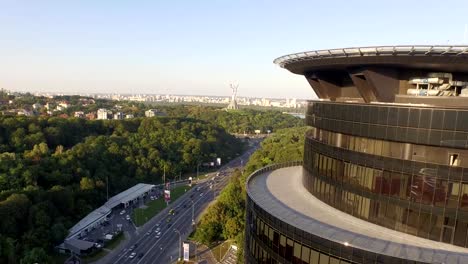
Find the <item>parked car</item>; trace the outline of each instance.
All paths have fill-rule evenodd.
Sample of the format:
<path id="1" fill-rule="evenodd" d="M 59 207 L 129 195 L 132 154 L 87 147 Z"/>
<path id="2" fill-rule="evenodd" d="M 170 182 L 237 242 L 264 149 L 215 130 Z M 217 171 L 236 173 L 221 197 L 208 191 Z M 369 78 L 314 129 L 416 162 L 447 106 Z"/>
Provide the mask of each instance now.
<path id="1" fill-rule="evenodd" d="M 136 253 L 134 252 L 130 254 L 129 258 L 133 259 L 136 255 Z"/>
<path id="2" fill-rule="evenodd" d="M 126 212 L 127 211 L 123 210 L 120 212 L 120 215 L 124 215 Z"/>

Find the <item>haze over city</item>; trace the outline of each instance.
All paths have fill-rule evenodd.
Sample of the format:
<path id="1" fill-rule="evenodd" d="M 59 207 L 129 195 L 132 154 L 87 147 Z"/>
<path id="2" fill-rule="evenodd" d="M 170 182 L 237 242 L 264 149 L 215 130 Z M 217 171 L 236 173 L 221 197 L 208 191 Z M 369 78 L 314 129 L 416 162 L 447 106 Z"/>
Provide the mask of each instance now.
<path id="1" fill-rule="evenodd" d="M 140 1 L 136 2 L 94 1 L 5 1 L 0 6 L 0 29 L 2 33 L 0 44 L 0 87 L 16 91 L 138 93 L 205 95 L 230 95 L 229 81 L 237 80 L 240 84 L 238 96 L 315 98 L 309 86 L 302 76 L 292 75 L 273 64 L 273 59 L 282 55 L 300 51 L 341 47 L 389 44 L 393 43 L 442 44 L 458 44 L 463 43 L 468 3 L 464 1 L 453 1 L 442 5 L 437 1 L 424 1 L 424 12 L 420 12 L 420 2 L 396 1 L 376 3 L 372 1 L 345 2 L 339 1 L 314 2 L 306 1 L 293 1 L 286 4 L 282 1 Z"/>

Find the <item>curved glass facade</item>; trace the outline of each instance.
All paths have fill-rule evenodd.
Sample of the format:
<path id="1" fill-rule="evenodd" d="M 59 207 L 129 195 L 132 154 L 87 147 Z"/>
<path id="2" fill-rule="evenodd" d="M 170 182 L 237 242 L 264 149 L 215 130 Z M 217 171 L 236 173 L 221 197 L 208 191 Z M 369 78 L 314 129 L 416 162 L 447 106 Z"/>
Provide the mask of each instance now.
<path id="1" fill-rule="evenodd" d="M 467 134 L 464 120 L 459 119 L 466 115 L 467 111 L 431 109 L 412 109 L 408 107 L 352 104 L 342 104 L 326 102 L 314 102 L 309 105 L 308 124 L 314 125 L 306 136 L 304 163 L 307 174 L 303 180 L 304 186 L 315 196 L 329 205 L 362 219 L 394 230 L 429 239 L 468 248 L 468 169 L 468 151 L 465 147 Z M 405 129 L 400 136 L 389 131 Z M 340 122 L 341 126 L 332 126 L 335 121 Z M 416 138 L 409 135 L 416 132 Z M 342 111 L 347 114 L 338 115 Z"/>
<path id="2" fill-rule="evenodd" d="M 362 256 L 356 252 L 354 257 L 358 262 L 352 261 L 353 257 L 352 250 L 347 250 L 349 251 L 342 255 L 337 246 L 333 251 L 330 243 L 324 243 L 318 246 L 323 240 L 309 236 L 306 239 L 303 233 L 300 237 L 296 232 L 300 231 L 289 226 L 287 224 L 276 221 L 267 213 L 257 206 L 249 199 L 248 203 L 247 230 L 248 235 L 246 236 L 247 240 L 245 254 L 248 263 L 276 263 L 313 264 L 317 263 L 324 264 L 339 264 L 362 263 Z M 366 263 L 375 263 L 373 261 Z"/>
<path id="3" fill-rule="evenodd" d="M 460 109 L 442 109 L 438 107 L 429 107 L 394 105 L 372 104 L 344 103 L 315 101 L 309 103 L 306 118 L 306 123 L 311 126 L 329 131 L 368 138 L 379 139 L 391 141 L 424 145 L 429 146 L 450 147 L 462 149 L 468 149 L 468 110 Z"/>
<path id="4" fill-rule="evenodd" d="M 246 224 L 246 229 L 244 257 L 246 263 L 271 263 L 320 264 L 377 263 L 410 263 L 414 264 L 426 263 L 373 252 L 361 247 L 354 247 L 353 245 L 324 238 L 312 232 L 308 232 L 278 218 L 273 214 L 263 208 L 263 203 L 268 203 L 268 201 L 262 200 L 257 203 L 252 197 L 255 197 L 254 193 L 250 193 L 249 184 L 250 180 L 262 174 L 285 167 L 299 165 L 296 163 L 291 164 L 278 164 L 263 168 L 255 172 L 249 177 L 247 185 Z M 371 240 L 376 243 L 375 239 Z"/>

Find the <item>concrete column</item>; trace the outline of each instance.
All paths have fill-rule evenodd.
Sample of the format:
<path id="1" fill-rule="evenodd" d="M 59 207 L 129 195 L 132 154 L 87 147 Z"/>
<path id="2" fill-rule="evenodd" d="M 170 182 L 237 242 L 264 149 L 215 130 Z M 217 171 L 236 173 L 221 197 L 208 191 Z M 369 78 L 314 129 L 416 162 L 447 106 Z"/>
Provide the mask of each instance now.
<path id="1" fill-rule="evenodd" d="M 314 90 L 314 91 L 320 99 L 330 99 L 331 101 L 335 101 L 335 99 L 341 96 L 341 85 L 338 83 L 341 81 L 340 76 L 336 77 L 336 76 L 330 74 L 326 74 L 318 72 L 316 72 L 309 74 L 305 75 L 307 80 Z"/>
<path id="2" fill-rule="evenodd" d="M 368 103 L 372 101 L 377 101 L 377 100 L 373 87 L 371 87 L 364 74 L 362 71 L 357 71 L 355 72 L 350 72 L 349 75 L 353 83 L 356 87 L 359 93 L 362 97 L 364 101 L 364 102 Z"/>
<path id="3" fill-rule="evenodd" d="M 399 93 L 400 82 L 398 78 L 398 73 L 395 69 L 379 68 L 361 68 L 357 69 L 352 69 L 348 71 L 350 77 L 365 102 L 377 101 L 380 102 L 395 102 L 395 94 Z"/>
<path id="4" fill-rule="evenodd" d="M 375 94 L 376 99 L 381 102 L 395 102 L 395 96 L 398 92 L 400 83 L 398 77 L 398 72 L 393 69 L 389 69 L 381 68 L 377 69 L 369 68 L 364 71 L 364 75 Z"/>
<path id="5" fill-rule="evenodd" d="M 335 145 L 336 147 L 340 147 L 341 149 L 342 145 L 342 139 L 343 137 L 341 133 L 335 133 L 336 138 L 335 139 L 336 144 Z"/>
<path id="6" fill-rule="evenodd" d="M 412 158 L 412 144 L 408 143 L 405 143 L 404 146 L 403 155 L 403 159 L 406 160 L 411 160 Z"/>
<path id="7" fill-rule="evenodd" d="M 318 138 L 319 132 L 319 128 L 315 128 L 314 130 L 313 128 L 313 138 L 316 139 Z"/>

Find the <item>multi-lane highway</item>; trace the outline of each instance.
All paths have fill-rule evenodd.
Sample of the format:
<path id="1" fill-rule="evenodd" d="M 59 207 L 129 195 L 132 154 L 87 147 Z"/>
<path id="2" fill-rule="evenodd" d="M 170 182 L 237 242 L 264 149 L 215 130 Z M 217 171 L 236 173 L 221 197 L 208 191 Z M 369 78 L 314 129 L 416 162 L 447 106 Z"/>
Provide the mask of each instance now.
<path id="1" fill-rule="evenodd" d="M 109 257 L 103 263 L 131 263 L 135 264 L 152 263 L 171 263 L 176 261 L 179 256 L 179 241 L 184 241 L 192 231 L 192 219 L 196 219 L 202 212 L 210 202 L 212 202 L 219 193 L 227 184 L 231 175 L 235 168 L 239 168 L 244 165 L 250 156 L 258 146 L 258 143 L 247 152 L 225 165 L 217 172 L 211 173 L 206 179 L 199 181 L 197 185 L 162 211 L 137 231 L 137 235 L 133 237 L 117 252 L 111 252 Z M 172 208 L 176 213 L 173 215 L 169 214 Z"/>

